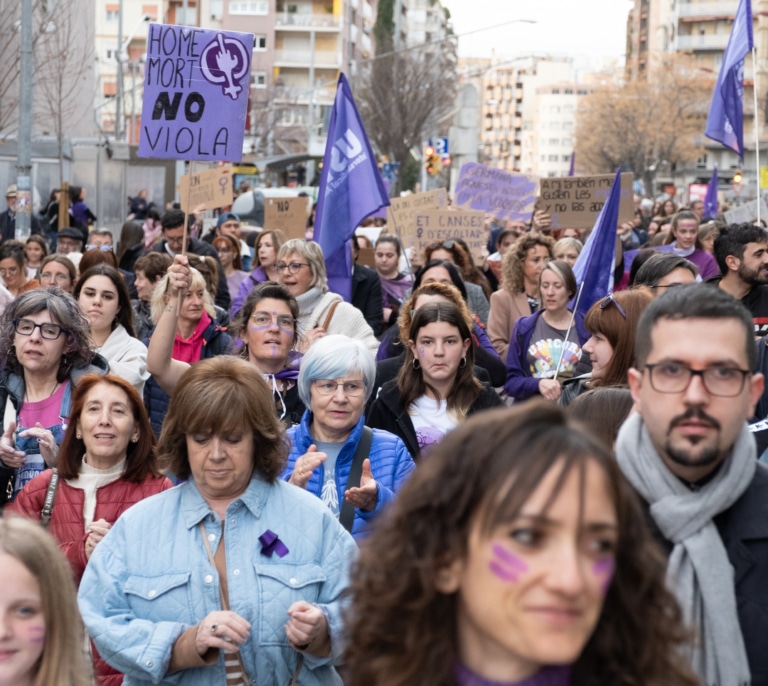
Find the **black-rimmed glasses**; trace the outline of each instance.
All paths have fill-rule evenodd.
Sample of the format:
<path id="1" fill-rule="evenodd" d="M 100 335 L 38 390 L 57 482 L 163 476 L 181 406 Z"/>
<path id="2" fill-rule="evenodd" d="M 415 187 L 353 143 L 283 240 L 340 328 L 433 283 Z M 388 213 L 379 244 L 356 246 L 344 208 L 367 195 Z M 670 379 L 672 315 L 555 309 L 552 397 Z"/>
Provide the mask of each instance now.
<path id="1" fill-rule="evenodd" d="M 689 386 L 693 376 L 699 376 L 707 392 L 713 395 L 721 397 L 736 397 L 742 392 L 746 378 L 752 372 L 734 367 L 722 366 L 716 366 L 701 370 L 695 370 L 685 365 L 675 362 L 664 362 L 655 364 L 648 364 L 644 368 L 648 370 L 651 387 L 656 391 L 662 393 L 680 393 L 685 391 Z"/>
<path id="2" fill-rule="evenodd" d="M 15 332 L 21 335 L 31 336 L 36 328 L 40 329 L 41 337 L 46 340 L 57 340 L 66 330 L 58 324 L 52 323 L 45 323 L 39 324 L 29 319 L 20 318 L 13 321 Z"/>
<path id="3" fill-rule="evenodd" d="M 304 263 L 296 262 L 286 263 L 280 262 L 275 265 L 275 271 L 279 274 L 287 269 L 290 274 L 294 275 L 298 273 L 303 266 L 309 266 L 309 263 Z"/>

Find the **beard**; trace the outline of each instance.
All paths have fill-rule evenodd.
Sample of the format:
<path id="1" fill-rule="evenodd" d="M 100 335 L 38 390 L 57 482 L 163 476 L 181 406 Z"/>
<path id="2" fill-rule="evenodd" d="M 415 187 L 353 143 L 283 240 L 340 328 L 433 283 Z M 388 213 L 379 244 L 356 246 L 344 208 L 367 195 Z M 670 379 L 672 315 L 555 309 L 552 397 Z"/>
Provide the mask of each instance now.
<path id="1" fill-rule="evenodd" d="M 673 418 L 670 423 L 665 446 L 665 452 L 670 459 L 677 464 L 686 467 L 704 467 L 713 465 L 717 463 L 721 455 L 720 446 L 721 427 L 718 421 L 697 408 L 691 408 L 683 414 Z M 694 419 L 709 423 L 716 431 L 713 439 L 706 436 L 689 436 L 680 438 L 678 442 L 673 442 L 671 435 L 674 428 L 679 424 L 690 419 Z"/>
<path id="2" fill-rule="evenodd" d="M 741 262 L 737 271 L 739 278 L 745 283 L 752 286 L 768 284 L 768 273 L 764 270 L 753 270 L 748 268 Z"/>

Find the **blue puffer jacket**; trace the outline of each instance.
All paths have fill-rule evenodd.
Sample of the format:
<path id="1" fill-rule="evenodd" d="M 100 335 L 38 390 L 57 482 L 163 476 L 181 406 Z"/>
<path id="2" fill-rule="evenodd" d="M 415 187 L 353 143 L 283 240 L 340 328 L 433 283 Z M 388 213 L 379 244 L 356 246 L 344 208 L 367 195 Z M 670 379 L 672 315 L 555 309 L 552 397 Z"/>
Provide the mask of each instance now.
<path id="1" fill-rule="evenodd" d="M 144 386 L 144 401 L 154 433 L 159 437 L 164 419 L 168 409 L 170 398 L 151 376 Z M 212 320 L 203 333 L 203 343 L 200 360 L 223 354 L 229 354 L 232 350 L 232 339 L 216 320 Z M 144 342 L 148 348 L 152 333 Z"/>
<path id="2" fill-rule="evenodd" d="M 398 437 L 386 431 L 374 429 L 369 457 L 372 474 L 378 485 L 378 499 L 376 507 L 372 512 L 366 512 L 356 508 L 353 522 L 352 535 L 357 539 L 364 538 L 367 534 L 367 523 L 373 520 L 395 497 L 396 492 L 400 489 L 416 465 L 402 440 Z M 287 465 L 282 476 L 286 481 L 290 478 L 296 461 L 314 442 L 309 429 L 312 419 L 311 410 L 306 410 L 300 424 L 293 426 L 286 432 L 292 443 Z M 362 415 L 338 456 L 336 464 L 335 481 L 341 504 L 355 452 L 362 433 L 365 419 Z M 325 478 L 323 464 L 313 472 L 305 489 L 319 498 Z"/>

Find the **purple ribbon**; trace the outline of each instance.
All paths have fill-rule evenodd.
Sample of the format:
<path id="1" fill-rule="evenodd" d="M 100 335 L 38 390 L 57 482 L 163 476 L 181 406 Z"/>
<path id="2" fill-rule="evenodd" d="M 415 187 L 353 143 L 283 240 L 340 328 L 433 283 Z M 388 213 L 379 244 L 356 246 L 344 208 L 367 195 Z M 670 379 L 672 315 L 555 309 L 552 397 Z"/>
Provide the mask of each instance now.
<path id="1" fill-rule="evenodd" d="M 289 550 L 288 549 L 275 533 L 270 530 L 266 530 L 258 539 L 262 545 L 261 554 L 271 558 L 274 552 L 281 558 L 288 554 Z"/>

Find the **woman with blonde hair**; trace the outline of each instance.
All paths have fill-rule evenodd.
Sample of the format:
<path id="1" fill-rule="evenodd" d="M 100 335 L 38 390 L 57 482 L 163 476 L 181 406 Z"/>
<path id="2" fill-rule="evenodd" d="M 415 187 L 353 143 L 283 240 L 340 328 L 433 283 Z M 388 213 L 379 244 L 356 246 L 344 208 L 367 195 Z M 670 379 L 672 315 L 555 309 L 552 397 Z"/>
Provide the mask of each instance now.
<path id="1" fill-rule="evenodd" d="M 3 571 L 3 582 L 0 586 L 0 613 L 3 617 L 0 645 L 0 686 L 90 686 L 83 651 L 83 634 L 76 602 L 74 583 L 69 565 L 53 539 L 36 524 L 19 517 L 0 518 L 0 567 Z"/>

